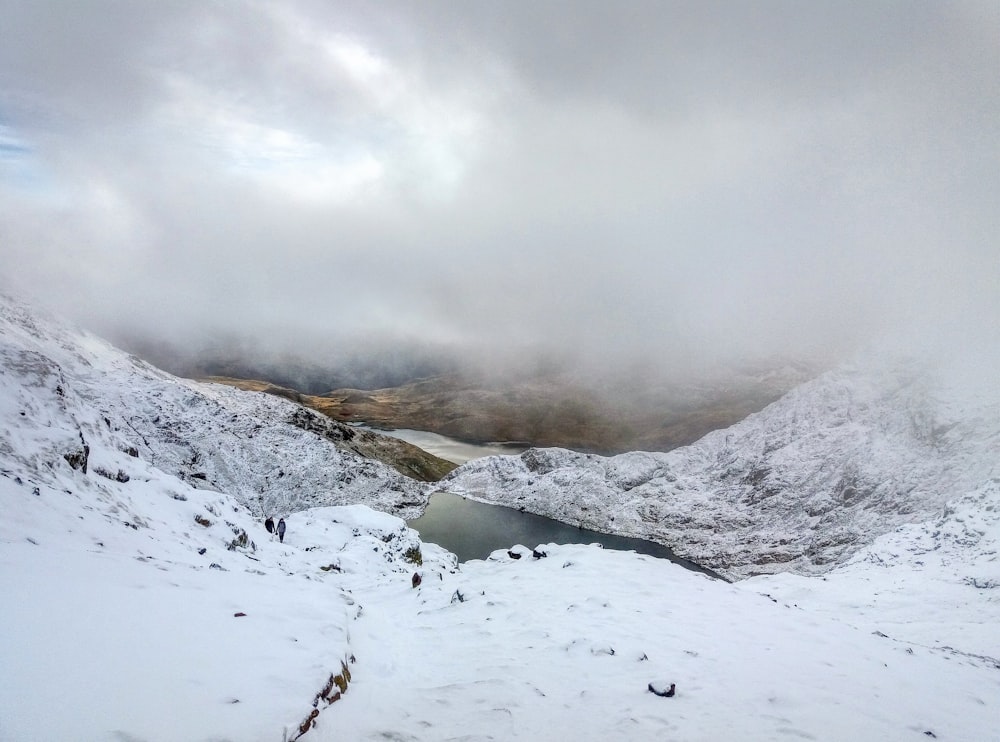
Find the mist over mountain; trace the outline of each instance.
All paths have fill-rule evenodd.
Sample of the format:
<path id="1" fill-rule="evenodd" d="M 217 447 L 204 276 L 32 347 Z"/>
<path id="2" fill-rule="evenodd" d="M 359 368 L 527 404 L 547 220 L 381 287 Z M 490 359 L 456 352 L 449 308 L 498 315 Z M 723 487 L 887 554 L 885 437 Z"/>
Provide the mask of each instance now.
<path id="1" fill-rule="evenodd" d="M 126 347 L 159 350 L 140 354 L 187 375 L 189 358 L 314 392 L 394 386 L 456 365 L 529 379 L 549 363 L 626 382 L 637 365 L 670 382 L 776 357 L 830 366 L 871 342 L 972 331 L 996 334 L 1000 181 L 1000 15 L 991 3 L 766 3 L 741 6 L 640 3 L 626 10 L 604 2 L 516 4 L 258 2 L 122 4 L 79 2 L 53 13 L 42 3 L 13 0 L 0 27 L 0 283 Z"/>
<path id="2" fill-rule="evenodd" d="M 450 373 L 457 369 L 458 361 L 445 350 L 402 341 L 398 344 L 381 344 L 371 341 L 345 345 L 327 353 L 317 353 L 305 347 L 276 354 L 269 352 L 250 336 L 240 339 L 228 338 L 205 344 L 201 343 L 180 346 L 150 340 L 141 336 L 133 336 L 122 341 L 121 346 L 170 373 L 190 378 L 215 376 L 262 380 L 308 394 L 318 395 L 340 388 L 376 389 L 399 386 L 422 378 Z"/>

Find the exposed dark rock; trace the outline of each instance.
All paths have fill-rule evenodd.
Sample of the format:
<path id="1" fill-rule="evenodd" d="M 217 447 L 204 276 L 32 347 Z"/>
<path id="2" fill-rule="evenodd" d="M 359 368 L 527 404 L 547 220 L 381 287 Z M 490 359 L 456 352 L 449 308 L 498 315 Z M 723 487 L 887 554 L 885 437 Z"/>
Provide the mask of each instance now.
<path id="1" fill-rule="evenodd" d="M 663 697 L 673 697 L 675 694 L 675 684 L 671 683 L 668 688 L 663 684 L 650 682 L 648 685 L 648 691 L 653 693 L 658 696 Z"/>
<path id="2" fill-rule="evenodd" d="M 71 467 L 75 470 L 79 470 L 86 475 L 87 471 L 90 448 L 85 442 L 80 449 L 64 454 L 64 458 Z"/>

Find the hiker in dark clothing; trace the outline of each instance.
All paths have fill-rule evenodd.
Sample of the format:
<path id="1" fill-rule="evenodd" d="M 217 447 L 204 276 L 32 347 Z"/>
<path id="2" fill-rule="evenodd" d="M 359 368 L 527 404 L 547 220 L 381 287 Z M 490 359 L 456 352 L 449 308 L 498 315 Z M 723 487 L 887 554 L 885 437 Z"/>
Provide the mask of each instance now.
<path id="1" fill-rule="evenodd" d="M 286 525 L 284 519 L 282 518 L 278 520 L 277 528 L 277 532 L 279 536 L 279 541 L 283 543 L 283 541 L 286 529 Z"/>
<path id="2" fill-rule="evenodd" d="M 269 516 L 265 521 L 265 527 L 268 532 L 269 533 L 273 534 L 275 529 L 273 518 Z"/>

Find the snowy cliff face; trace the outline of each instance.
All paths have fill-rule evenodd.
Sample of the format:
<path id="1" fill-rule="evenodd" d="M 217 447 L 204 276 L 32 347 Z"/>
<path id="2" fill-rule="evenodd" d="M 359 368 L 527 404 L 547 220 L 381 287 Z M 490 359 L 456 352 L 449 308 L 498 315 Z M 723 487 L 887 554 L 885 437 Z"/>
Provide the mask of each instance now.
<path id="1" fill-rule="evenodd" d="M 405 517 L 415 516 L 426 501 L 422 486 L 385 465 L 357 454 L 355 448 L 369 448 L 377 434 L 352 430 L 281 398 L 176 378 L 118 350 L 98 338 L 45 318 L 9 299 L 0 296 L 0 415 L 6 424 L 0 430 L 0 459 L 5 472 L 52 480 L 63 467 L 98 469 L 110 477 L 119 477 L 119 463 L 105 461 L 104 450 L 120 451 L 200 487 L 230 494 L 257 514 L 285 514 L 311 506 L 361 503 Z M 128 466 L 123 467 L 120 476 L 128 476 Z"/>
<path id="2" fill-rule="evenodd" d="M 515 457 L 494 457 L 466 463 L 441 482 L 442 489 L 512 506 L 590 528 L 649 538 L 666 544 L 687 557 L 733 577 L 782 571 L 824 572 L 899 525 L 928 519 L 950 500 L 971 492 L 998 475 L 1000 440 L 1000 394 L 988 388 L 975 395 L 959 391 L 929 369 L 913 363 L 868 359 L 836 369 L 799 387 L 775 403 L 731 428 L 711 433 L 693 445 L 663 454 L 635 452 L 608 458 L 556 449 L 534 449 Z"/>

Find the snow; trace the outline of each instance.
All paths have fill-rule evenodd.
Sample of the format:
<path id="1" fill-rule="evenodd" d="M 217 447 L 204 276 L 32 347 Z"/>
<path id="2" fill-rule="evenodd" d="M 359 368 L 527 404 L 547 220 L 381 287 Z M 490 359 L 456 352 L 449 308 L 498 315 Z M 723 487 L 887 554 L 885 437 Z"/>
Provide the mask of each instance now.
<path id="1" fill-rule="evenodd" d="M 170 742 L 291 740 L 315 711 L 303 740 L 604 740 L 608 739 L 751 740 L 995 740 L 1000 708 L 1000 664 L 996 638 L 1000 485 L 991 479 L 929 516 L 889 531 L 822 576 L 772 575 L 728 584 L 651 557 L 581 545 L 525 544 L 461 565 L 442 548 L 423 542 L 395 513 L 412 492 L 385 468 L 336 447 L 310 458 L 311 474 L 294 467 L 299 450 L 328 445 L 287 423 L 289 407 L 261 395 L 211 388 L 171 378 L 92 339 L 0 300 L 0 595 L 0 741 Z M 279 491 L 273 503 L 306 505 L 310 487 L 354 481 L 360 486 L 332 490 L 346 504 L 275 509 L 289 524 L 284 544 L 264 531 L 259 486 L 275 466 L 287 474 L 266 479 Z M 616 481 L 638 483 L 658 465 L 656 457 L 635 453 Z M 648 685 L 677 685 L 676 696 L 663 699 L 648 691 Z M 70 465 L 86 444 L 87 468 Z M 183 463 L 196 451 L 199 468 Z"/>
<path id="2" fill-rule="evenodd" d="M 37 496 L 25 485 L 2 478 L 0 489 L 9 516 L 0 528 L 0 588 L 5 597 L 0 653 L 4 679 L 0 691 L 0 738 L 51 740 L 145 739 L 150 740 L 274 740 L 311 710 L 311 701 L 332 673 L 350 658 L 349 625 L 359 608 L 345 584 L 359 572 L 366 583 L 394 579 L 408 585 L 409 567 L 401 553 L 418 541 L 401 520 L 358 506 L 316 509 L 289 517 L 285 545 L 267 534 L 260 523 L 228 497 L 201 492 L 174 481 L 168 491 L 154 483 L 118 484 L 116 488 L 133 490 L 132 514 L 146 524 L 134 529 L 120 519 L 121 505 L 113 499 L 103 507 L 71 494 L 43 487 Z M 228 551 L 235 529 L 245 530 L 255 546 Z M 323 571 L 333 563 L 341 572 Z"/>
<path id="3" fill-rule="evenodd" d="M 1000 676 L 995 662 L 892 640 L 826 615 L 694 573 L 660 559 L 580 545 L 540 545 L 549 556 L 535 560 L 525 545 L 516 561 L 500 550 L 489 559 L 457 565 L 444 550 L 422 544 L 423 565 L 415 568 L 401 556 L 416 540 L 403 521 L 360 505 L 312 509 L 291 516 L 285 545 L 268 536 L 259 523 L 226 497 L 191 490 L 183 502 L 148 484 L 142 485 L 146 527 L 135 529 L 67 494 L 46 489 L 37 495 L 5 478 L 0 481 L 11 518 L 0 529 L 0 588 L 5 596 L 4 631 L 0 638 L 0 731 L 3 740 L 277 740 L 295 735 L 320 688 L 346 663 L 353 677 L 341 701 L 325 705 L 307 739 L 688 739 L 918 739 L 928 730 L 942 739 L 989 739 L 998 711 Z M 226 550 L 232 531 L 225 520 L 246 529 L 257 549 Z M 647 692 L 649 682 L 678 684 L 677 696 L 666 700 Z M 410 587 L 414 569 L 424 576 L 419 588 Z M 207 528 L 194 522 L 194 513 L 214 522 Z"/>
<path id="4" fill-rule="evenodd" d="M 994 479 L 978 490 L 949 504 L 939 517 L 923 523 L 902 526 L 878 539 L 847 562 L 818 580 L 788 573 L 750 579 L 741 584 L 821 614 L 837 617 L 861 629 L 880 632 L 892 638 L 925 647 L 931 647 L 990 658 L 1000 668 L 1000 634 L 996 629 L 1000 609 L 1000 481 Z"/>
<path id="5" fill-rule="evenodd" d="M 355 701 L 338 710 L 337 729 L 352 739 L 782 739 L 918 739 L 926 730 L 949 739 L 985 739 L 992 731 L 1000 673 L 974 660 L 951 661 L 947 656 L 923 650 L 912 652 L 891 641 L 692 573 L 662 560 L 587 546 L 549 546 L 546 559 L 521 558 L 513 561 L 501 550 L 488 561 L 465 563 L 461 573 L 423 583 L 417 595 L 401 589 L 367 603 L 366 610 L 379 609 L 371 631 L 355 638 L 356 653 L 369 662 L 355 673 Z M 669 702 L 646 691 L 649 682 L 677 683 L 677 695 Z M 453 600 L 457 590 L 466 600 Z"/>

